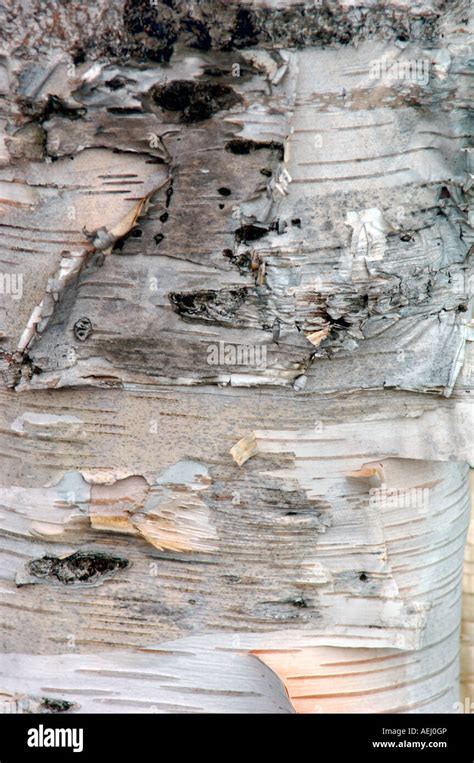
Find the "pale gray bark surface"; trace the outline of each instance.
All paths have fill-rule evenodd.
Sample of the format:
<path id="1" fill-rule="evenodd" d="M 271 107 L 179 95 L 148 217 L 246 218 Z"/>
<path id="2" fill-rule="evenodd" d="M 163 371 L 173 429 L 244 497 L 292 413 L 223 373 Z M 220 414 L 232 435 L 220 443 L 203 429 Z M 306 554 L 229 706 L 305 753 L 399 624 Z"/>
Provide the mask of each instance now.
<path id="1" fill-rule="evenodd" d="M 0 391 L 2 489 L 0 515 L 2 646 L 0 684 L 7 702 L 27 701 L 34 710 L 45 692 L 77 711 L 240 712 L 455 712 L 458 695 L 463 561 L 470 508 L 468 472 L 473 460 L 472 242 L 472 60 L 469 3 L 305 3 L 290 1 L 173 3 L 8 3 L 3 28 L 0 195 L 2 384 Z M 464 598 L 463 647 L 467 692 L 472 691 L 472 599 L 469 582 Z M 401 68 L 422 62 L 417 77 L 372 77 L 374 62 L 386 60 Z"/>

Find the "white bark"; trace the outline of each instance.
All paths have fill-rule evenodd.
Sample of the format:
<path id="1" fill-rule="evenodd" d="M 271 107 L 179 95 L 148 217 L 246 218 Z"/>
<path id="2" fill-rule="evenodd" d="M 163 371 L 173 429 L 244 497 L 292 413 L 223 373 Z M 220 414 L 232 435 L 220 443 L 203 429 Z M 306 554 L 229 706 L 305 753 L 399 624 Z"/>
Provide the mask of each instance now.
<path id="1" fill-rule="evenodd" d="M 243 33 L 233 4 L 183 2 L 156 10 L 170 35 L 134 34 L 129 4 L 87 5 L 81 25 L 74 2 L 43 35 L 49 4 L 30 4 L 30 41 L 21 35 L 23 10 L 7 21 L 13 38 L 5 45 L 2 75 L 11 92 L 5 106 L 0 191 L 3 295 L 2 321 L 4 385 L 0 390 L 2 494 L 0 512 L 2 654 L 0 672 L 5 701 L 45 709 L 41 696 L 73 703 L 69 711 L 296 712 L 455 712 L 458 699 L 463 560 L 470 509 L 468 478 L 472 457 L 472 219 L 472 153 L 468 146 L 468 4 L 460 2 L 436 20 L 441 4 L 366 3 L 363 9 L 333 1 L 318 11 L 309 2 L 304 25 L 296 3 L 287 0 L 284 25 L 278 2 L 250 2 L 252 26 Z M 472 602 L 468 551 L 464 576 L 463 691 L 472 698 Z M 374 64 L 390 59 L 400 78 L 374 77 Z M 188 47 L 206 31 L 210 50 Z M 22 275 L 21 300 L 12 292 Z M 94 27 L 96 48 L 86 47 Z M 422 62 L 413 82 L 412 62 Z"/>
<path id="2" fill-rule="evenodd" d="M 474 681 L 474 524 L 471 519 L 465 553 L 463 591 L 462 627 L 461 638 L 461 704 L 465 712 L 473 713 Z M 472 500 L 474 480 L 471 470 L 471 500 Z"/>

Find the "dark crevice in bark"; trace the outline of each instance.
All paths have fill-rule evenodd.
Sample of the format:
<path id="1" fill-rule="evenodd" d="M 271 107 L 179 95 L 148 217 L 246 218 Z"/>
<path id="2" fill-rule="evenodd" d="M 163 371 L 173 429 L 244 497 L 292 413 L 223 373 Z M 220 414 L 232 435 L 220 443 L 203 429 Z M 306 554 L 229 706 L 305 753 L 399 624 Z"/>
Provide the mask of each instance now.
<path id="1" fill-rule="evenodd" d="M 277 152 L 279 161 L 283 161 L 284 155 L 284 148 L 283 143 L 275 141 L 259 141 L 248 139 L 237 138 L 229 140 L 226 144 L 225 149 L 231 153 L 238 155 L 246 155 L 252 153 L 257 150 L 266 149 Z"/>
<path id="2" fill-rule="evenodd" d="M 39 578 L 56 580 L 64 585 L 87 582 L 93 582 L 102 577 L 129 566 L 128 560 L 123 558 L 100 552 L 86 552 L 78 551 L 69 556 L 62 558 L 51 556 L 45 556 L 41 558 L 32 560 L 27 564 L 27 568 L 31 575 Z"/>
<path id="3" fill-rule="evenodd" d="M 249 290 L 245 287 L 236 289 L 204 290 L 192 292 L 170 292 L 169 298 L 174 311 L 184 318 L 191 319 L 196 319 L 208 322 L 213 322 L 229 324 L 235 322 L 237 312 L 246 299 Z"/>
<path id="4" fill-rule="evenodd" d="M 186 123 L 202 121 L 208 119 L 218 112 L 232 107 L 241 101 L 241 97 L 228 85 L 184 80 L 176 80 L 167 84 L 155 86 L 150 93 L 153 101 L 165 111 L 180 112 L 180 121 Z"/>
<path id="5" fill-rule="evenodd" d="M 41 711 L 54 714 L 67 712 L 76 705 L 74 703 L 66 700 L 46 697 L 41 698 L 40 709 Z"/>

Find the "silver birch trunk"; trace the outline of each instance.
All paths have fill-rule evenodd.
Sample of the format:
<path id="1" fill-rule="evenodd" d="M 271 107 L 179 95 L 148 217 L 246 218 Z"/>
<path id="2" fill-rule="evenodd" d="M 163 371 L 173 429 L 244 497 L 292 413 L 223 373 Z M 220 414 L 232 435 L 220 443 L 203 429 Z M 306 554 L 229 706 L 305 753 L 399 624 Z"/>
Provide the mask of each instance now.
<path id="1" fill-rule="evenodd" d="M 472 544 L 465 546 L 470 514 L 469 467 L 473 465 L 472 178 L 469 109 L 471 13 L 468 2 L 307 2 L 260 0 L 241 2 L 44 2 L 6 2 L 1 63 L 0 230 L 2 386 L 0 390 L 1 491 L 0 692 L 6 706 L 33 712 L 456 712 L 473 698 Z M 464 694 L 460 695 L 460 638 Z"/>

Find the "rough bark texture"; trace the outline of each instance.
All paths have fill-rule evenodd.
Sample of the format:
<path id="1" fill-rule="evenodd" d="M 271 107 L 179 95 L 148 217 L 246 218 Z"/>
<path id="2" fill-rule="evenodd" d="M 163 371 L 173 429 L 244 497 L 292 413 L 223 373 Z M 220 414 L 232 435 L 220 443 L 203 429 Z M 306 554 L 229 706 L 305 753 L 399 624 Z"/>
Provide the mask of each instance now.
<path id="1" fill-rule="evenodd" d="M 461 702 L 464 712 L 474 712 L 473 702 L 474 690 L 474 524 L 471 520 L 466 547 L 464 569 L 463 594 L 463 610 L 461 652 Z M 471 500 L 474 495 L 474 479 L 473 472 L 471 472 Z"/>
<path id="2" fill-rule="evenodd" d="M 1 465 L 0 547 L 2 556 L 0 688 L 7 704 L 33 711 L 286 712 L 455 712 L 459 698 L 461 603 L 464 553 L 463 690 L 472 698 L 472 561 L 465 543 L 470 514 L 469 467 L 473 465 L 472 191 L 470 13 L 468 2 L 306 2 L 258 0 L 251 2 L 26 2 L 6 3 L 1 75 L 0 215 Z"/>

